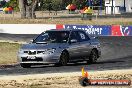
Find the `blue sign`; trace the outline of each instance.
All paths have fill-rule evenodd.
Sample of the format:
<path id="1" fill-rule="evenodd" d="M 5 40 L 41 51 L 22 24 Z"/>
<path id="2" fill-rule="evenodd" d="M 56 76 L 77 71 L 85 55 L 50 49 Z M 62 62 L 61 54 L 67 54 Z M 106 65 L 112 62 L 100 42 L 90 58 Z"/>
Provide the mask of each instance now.
<path id="1" fill-rule="evenodd" d="M 81 29 L 86 31 L 86 33 L 88 33 L 90 35 L 95 35 L 106 36 L 110 36 L 111 34 L 111 26 L 107 26 L 106 24 L 106 26 L 102 25 L 103 26 L 93 25 L 65 25 L 65 28 L 68 29 Z"/>

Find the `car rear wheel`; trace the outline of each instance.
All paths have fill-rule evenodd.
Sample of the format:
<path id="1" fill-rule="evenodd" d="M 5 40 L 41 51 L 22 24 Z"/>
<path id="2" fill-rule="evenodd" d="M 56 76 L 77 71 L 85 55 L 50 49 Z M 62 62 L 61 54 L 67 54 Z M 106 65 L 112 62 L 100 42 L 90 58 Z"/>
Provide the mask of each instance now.
<path id="1" fill-rule="evenodd" d="M 68 59 L 69 57 L 67 52 L 62 52 L 62 54 L 61 54 L 59 63 L 62 67 L 63 66 L 67 65 L 68 61 Z"/>
<path id="2" fill-rule="evenodd" d="M 96 50 L 92 50 L 88 61 L 86 62 L 91 64 L 92 63 L 96 63 L 98 58 L 97 51 Z"/>
<path id="3" fill-rule="evenodd" d="M 30 68 L 31 66 L 31 64 L 20 64 L 21 67 L 26 68 Z"/>

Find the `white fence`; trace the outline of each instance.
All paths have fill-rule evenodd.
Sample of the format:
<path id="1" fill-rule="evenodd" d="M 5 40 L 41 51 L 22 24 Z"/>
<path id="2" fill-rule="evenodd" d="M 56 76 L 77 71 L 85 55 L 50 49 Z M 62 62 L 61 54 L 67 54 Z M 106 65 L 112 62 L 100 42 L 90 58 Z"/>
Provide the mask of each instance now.
<path id="1" fill-rule="evenodd" d="M 39 34 L 44 31 L 47 30 L 51 29 L 55 29 L 56 27 L 56 25 L 54 24 L 0 24 L 0 33 L 4 33 L 15 34 Z"/>

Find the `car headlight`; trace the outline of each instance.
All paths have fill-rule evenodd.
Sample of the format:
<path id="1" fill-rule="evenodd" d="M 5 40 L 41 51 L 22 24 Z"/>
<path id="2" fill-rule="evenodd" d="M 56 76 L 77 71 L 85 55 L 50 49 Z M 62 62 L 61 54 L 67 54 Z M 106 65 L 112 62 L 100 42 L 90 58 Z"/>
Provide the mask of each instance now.
<path id="1" fill-rule="evenodd" d="M 48 49 L 44 52 L 42 53 L 45 54 L 50 54 L 54 53 L 56 49 L 54 48 L 50 49 Z"/>

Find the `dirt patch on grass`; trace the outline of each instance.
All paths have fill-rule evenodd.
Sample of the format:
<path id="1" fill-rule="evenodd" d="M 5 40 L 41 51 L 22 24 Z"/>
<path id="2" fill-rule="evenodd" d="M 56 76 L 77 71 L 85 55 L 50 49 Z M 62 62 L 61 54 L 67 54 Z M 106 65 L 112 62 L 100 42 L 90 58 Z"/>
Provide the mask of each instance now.
<path id="1" fill-rule="evenodd" d="M 75 72 L 71 73 L 58 73 L 42 74 L 27 75 L 11 76 L 1 76 L 0 79 L 0 87 L 9 88 L 38 88 L 42 87 L 40 88 L 82 88 L 82 86 L 80 85 L 78 80 L 81 75 L 81 72 Z M 119 70 L 101 71 L 89 72 L 89 78 L 94 79 L 127 79 L 132 81 L 132 69 L 128 69 L 130 70 Z M 89 86 L 85 88 L 132 88 L 132 85 L 128 86 Z"/>

